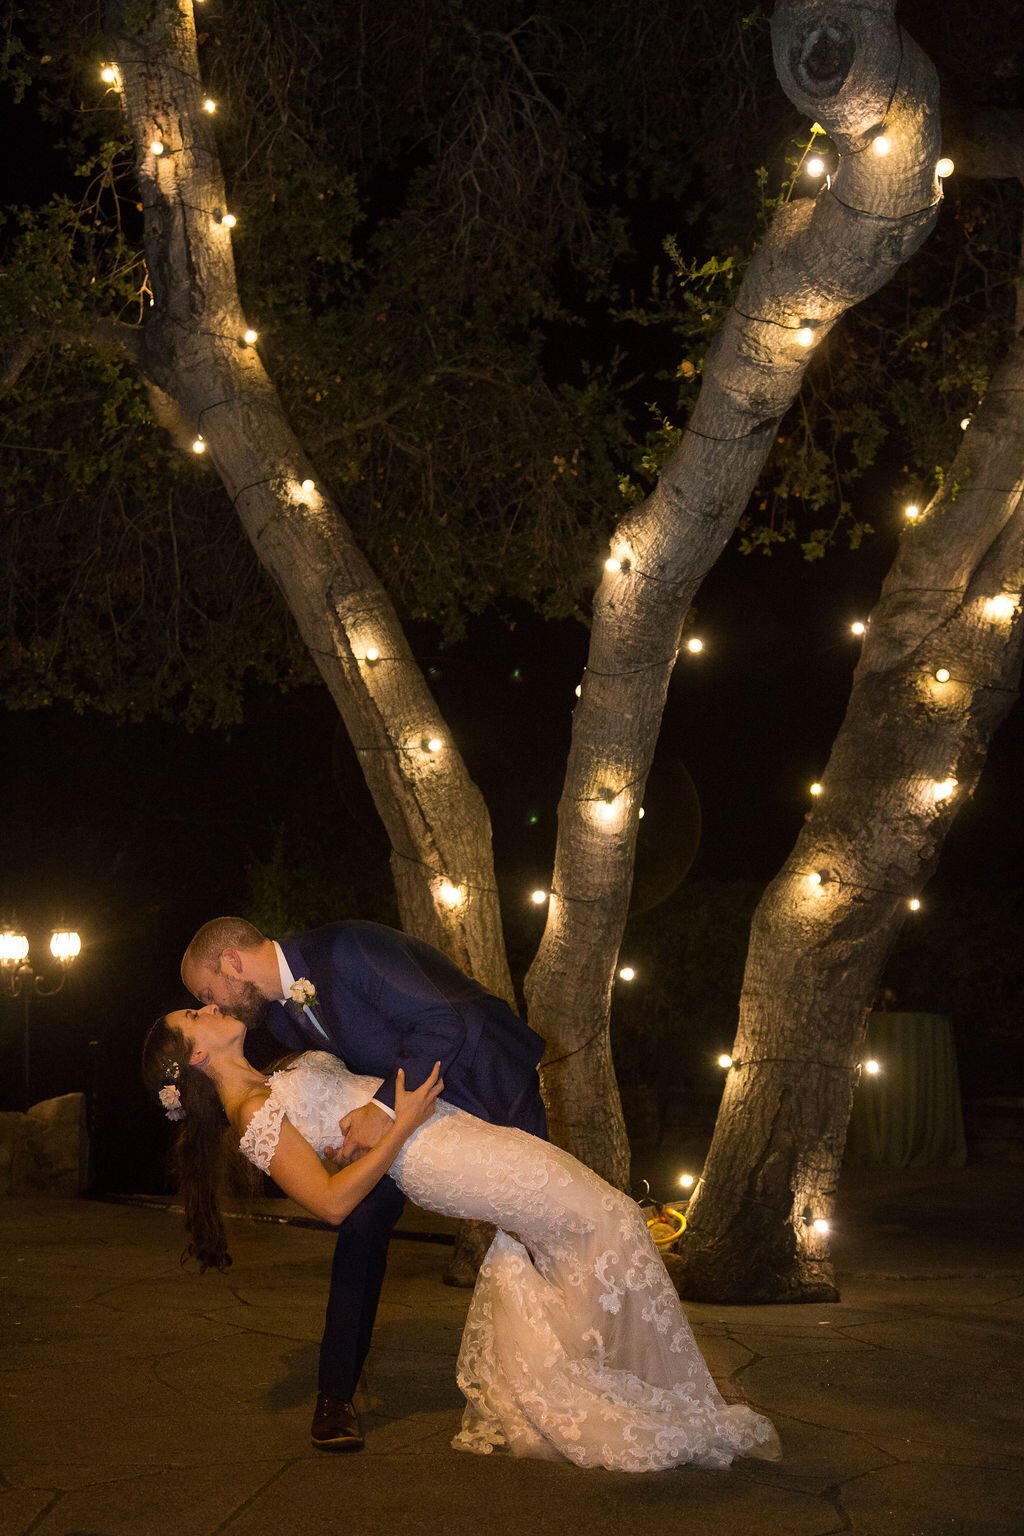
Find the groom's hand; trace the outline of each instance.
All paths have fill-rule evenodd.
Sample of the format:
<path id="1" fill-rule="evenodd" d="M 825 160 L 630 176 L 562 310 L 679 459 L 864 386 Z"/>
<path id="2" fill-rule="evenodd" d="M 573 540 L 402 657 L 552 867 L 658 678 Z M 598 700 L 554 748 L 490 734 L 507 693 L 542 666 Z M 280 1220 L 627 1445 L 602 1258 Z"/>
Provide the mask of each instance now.
<path id="1" fill-rule="evenodd" d="M 371 1102 L 354 1110 L 339 1121 L 339 1127 L 344 1137 L 344 1146 L 325 1150 L 337 1162 L 346 1165 L 352 1162 L 376 1145 L 393 1123 L 389 1115 L 379 1106 Z"/>

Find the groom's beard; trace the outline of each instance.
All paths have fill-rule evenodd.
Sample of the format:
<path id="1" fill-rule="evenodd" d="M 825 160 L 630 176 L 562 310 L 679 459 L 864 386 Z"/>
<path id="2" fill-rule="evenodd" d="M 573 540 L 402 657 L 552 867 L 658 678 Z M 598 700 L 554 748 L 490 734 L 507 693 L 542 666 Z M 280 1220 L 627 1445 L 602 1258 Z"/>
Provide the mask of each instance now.
<path id="1" fill-rule="evenodd" d="M 258 1028 L 264 1023 L 269 1004 L 252 981 L 245 981 L 238 984 L 238 990 L 230 1005 L 229 1011 L 249 1029 Z"/>

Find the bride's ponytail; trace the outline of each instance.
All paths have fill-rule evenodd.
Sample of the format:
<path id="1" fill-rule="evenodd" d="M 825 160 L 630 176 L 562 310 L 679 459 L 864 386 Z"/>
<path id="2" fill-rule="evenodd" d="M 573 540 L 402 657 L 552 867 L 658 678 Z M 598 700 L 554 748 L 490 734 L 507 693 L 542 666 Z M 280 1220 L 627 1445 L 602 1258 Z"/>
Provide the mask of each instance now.
<path id="1" fill-rule="evenodd" d="M 194 1256 L 203 1272 L 210 1268 L 223 1272 L 232 1265 L 218 1197 L 229 1165 L 241 1160 L 229 1147 L 230 1129 L 214 1086 L 205 1073 L 190 1065 L 192 1044 L 162 1016 L 149 1029 L 142 1047 L 142 1072 L 145 1085 L 159 1100 L 167 1117 L 176 1123 L 176 1135 L 171 1154 L 171 1169 L 182 1197 L 189 1241 L 182 1257 L 182 1263 Z"/>

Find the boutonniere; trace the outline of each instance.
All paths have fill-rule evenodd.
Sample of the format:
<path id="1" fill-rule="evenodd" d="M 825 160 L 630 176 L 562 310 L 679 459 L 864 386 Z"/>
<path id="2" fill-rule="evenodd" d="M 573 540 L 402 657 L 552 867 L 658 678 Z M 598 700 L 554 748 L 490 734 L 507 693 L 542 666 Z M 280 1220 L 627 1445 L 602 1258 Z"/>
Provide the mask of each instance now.
<path id="1" fill-rule="evenodd" d="M 302 977 L 293 981 L 290 990 L 290 998 L 299 1008 L 310 1007 L 315 1007 L 317 1000 L 316 989 L 309 979 Z"/>

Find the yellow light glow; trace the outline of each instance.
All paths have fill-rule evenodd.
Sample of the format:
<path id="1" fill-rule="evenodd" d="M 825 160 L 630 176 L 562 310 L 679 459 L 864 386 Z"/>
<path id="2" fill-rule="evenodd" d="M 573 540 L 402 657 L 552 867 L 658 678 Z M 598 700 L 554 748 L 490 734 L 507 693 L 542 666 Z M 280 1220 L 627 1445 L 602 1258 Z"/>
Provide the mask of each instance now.
<path id="1" fill-rule="evenodd" d="M 463 893 L 460 887 L 445 878 L 438 887 L 438 898 L 447 906 L 452 908 L 460 904 L 463 898 Z"/>
<path id="2" fill-rule="evenodd" d="M 825 1218 L 816 1218 L 812 1224 L 813 1230 L 820 1235 L 827 1235 L 830 1230 L 830 1224 Z"/>
<path id="3" fill-rule="evenodd" d="M 699 638 L 695 636 L 687 640 L 687 650 L 692 654 L 698 654 L 702 652 L 704 648 L 704 642 Z"/>
<path id="4" fill-rule="evenodd" d="M 435 754 L 441 751 L 443 746 L 443 742 L 441 738 L 435 736 L 427 738 L 424 738 L 421 744 L 424 750 L 430 753 Z"/>
<path id="5" fill-rule="evenodd" d="M 908 900 L 908 907 L 910 911 L 915 912 L 919 911 L 921 908 L 921 902 L 919 898 L 913 897 Z"/>
<path id="6" fill-rule="evenodd" d="M 628 554 L 611 555 L 604 563 L 605 570 L 610 573 L 627 572 L 631 567 L 631 560 Z"/>
<path id="7" fill-rule="evenodd" d="M 812 326 L 804 324 L 796 332 L 795 338 L 799 346 L 803 348 L 809 348 L 813 343 L 815 339 L 815 332 Z"/>
<path id="8" fill-rule="evenodd" d="M 824 791 L 824 786 L 820 782 L 816 781 L 809 786 L 809 792 L 812 796 L 817 797 L 821 795 Z"/>
<path id="9" fill-rule="evenodd" d="M 890 152 L 892 147 L 891 140 L 884 134 L 879 134 L 873 139 L 871 147 L 875 155 L 881 158 L 887 156 Z"/>
<path id="10" fill-rule="evenodd" d="M 717 1064 L 724 1069 L 729 1069 L 733 1064 L 733 1059 L 728 1053 L 724 1053 L 719 1056 Z"/>
<path id="11" fill-rule="evenodd" d="M 54 958 L 62 963 L 68 963 L 79 955 L 81 951 L 81 937 L 76 931 L 55 931 L 51 934 L 50 943 L 50 951 Z"/>
<path id="12" fill-rule="evenodd" d="M 874 1059 L 867 1059 L 864 1063 L 864 1071 L 870 1075 L 877 1075 L 880 1071 L 880 1063 Z"/>
<path id="13" fill-rule="evenodd" d="M 819 156 L 811 156 L 806 162 L 805 167 L 807 174 L 815 179 L 819 177 L 825 172 L 825 161 Z"/>
<path id="14" fill-rule="evenodd" d="M 316 488 L 315 483 L 311 478 L 306 478 L 301 483 L 301 490 L 307 494 L 312 493 Z"/>
<path id="15" fill-rule="evenodd" d="M 582 685 L 578 684 L 575 689 L 575 696 L 580 699 L 582 692 Z"/>
<path id="16" fill-rule="evenodd" d="M 985 606 L 985 613 L 988 618 L 995 620 L 1005 620 L 1013 617 L 1018 605 L 1019 599 L 1004 593 L 995 596 L 987 600 Z"/>
<path id="17" fill-rule="evenodd" d="M 232 229 L 237 225 L 237 220 L 236 216 L 229 212 L 225 212 L 219 217 L 219 222 L 223 228 Z"/>
<path id="18" fill-rule="evenodd" d="M 641 806 L 638 812 L 638 819 L 643 819 L 645 815 L 645 807 Z"/>
<path id="19" fill-rule="evenodd" d="M 26 935 L 9 930 L 4 930 L 0 935 L 0 965 L 11 967 L 18 964 L 26 959 L 29 949 L 29 943 Z"/>
<path id="20" fill-rule="evenodd" d="M 678 1182 L 680 1186 L 685 1189 L 691 1189 L 695 1181 L 695 1177 L 691 1174 L 687 1173 L 682 1173 L 679 1177 Z"/>
<path id="21" fill-rule="evenodd" d="M 537 889 L 531 892 L 530 899 L 532 903 L 539 906 L 546 903 L 548 899 L 548 892 L 541 889 Z"/>
<path id="22" fill-rule="evenodd" d="M 635 979 L 636 973 L 634 968 L 627 965 L 619 969 L 618 974 L 619 978 L 626 982 L 630 982 Z"/>
<path id="23" fill-rule="evenodd" d="M 948 668 L 944 667 L 940 667 L 936 671 L 934 675 L 937 682 L 943 684 L 949 681 L 951 675 Z"/>
<path id="24" fill-rule="evenodd" d="M 822 876 L 820 872 L 815 871 L 808 874 L 806 878 L 808 886 L 816 890 L 820 889 L 822 882 Z"/>
<path id="25" fill-rule="evenodd" d="M 101 70 L 100 77 L 103 82 L 109 84 L 115 84 L 117 80 L 117 71 L 112 65 L 106 65 Z"/>
<path id="26" fill-rule="evenodd" d="M 365 653 L 365 659 L 369 665 L 375 664 L 380 658 L 380 650 L 375 646 L 369 646 Z"/>
<path id="27" fill-rule="evenodd" d="M 203 437 L 199 435 L 192 441 L 192 450 L 194 454 L 201 455 L 205 453 L 207 448 L 207 443 Z"/>
<path id="28" fill-rule="evenodd" d="M 246 329 L 243 335 L 243 340 L 247 345 L 251 346 L 255 345 L 259 338 L 259 333 L 251 327 Z"/>
<path id="29" fill-rule="evenodd" d="M 854 621 L 850 626 L 850 631 L 854 636 L 861 637 L 866 633 L 866 624 L 862 621 Z"/>
<path id="30" fill-rule="evenodd" d="M 932 796 L 937 803 L 950 798 L 954 793 L 958 784 L 956 778 L 950 777 L 942 781 L 935 781 L 932 786 Z"/>
<path id="31" fill-rule="evenodd" d="M 213 115 L 217 110 L 217 105 L 216 101 L 208 97 L 203 101 L 203 110 L 208 114 Z"/>
<path id="32" fill-rule="evenodd" d="M 597 819 L 607 824 L 614 822 L 618 817 L 621 809 L 618 796 L 610 790 L 603 790 L 594 804 L 594 814 Z"/>
<path id="33" fill-rule="evenodd" d="M 159 156 L 164 153 L 165 147 L 162 141 L 158 139 L 153 139 L 150 143 L 149 148 L 151 153 L 155 156 Z"/>
<path id="34" fill-rule="evenodd" d="M 948 157 L 941 157 L 936 164 L 935 173 L 937 178 L 942 179 L 946 178 L 953 174 L 955 168 L 953 160 Z"/>
<path id="35" fill-rule="evenodd" d="M 920 509 L 918 505 L 914 504 L 909 504 L 904 509 L 904 515 L 908 520 L 913 521 L 919 517 L 920 513 Z"/>
<path id="36" fill-rule="evenodd" d="M 960 420 L 960 427 L 962 431 L 966 431 L 973 421 L 973 417 L 968 414 Z"/>

